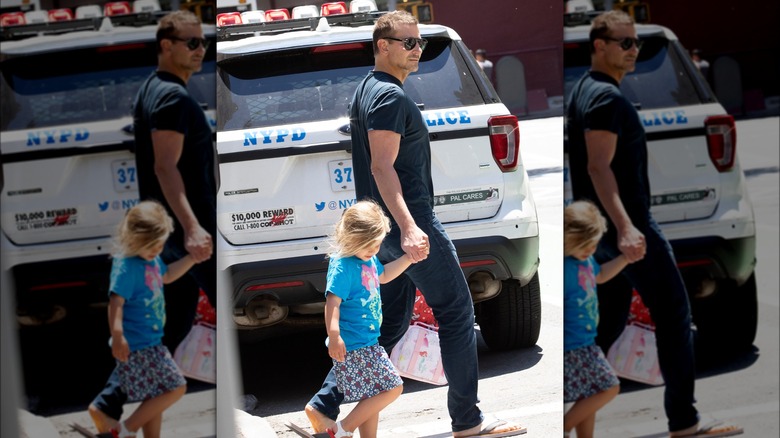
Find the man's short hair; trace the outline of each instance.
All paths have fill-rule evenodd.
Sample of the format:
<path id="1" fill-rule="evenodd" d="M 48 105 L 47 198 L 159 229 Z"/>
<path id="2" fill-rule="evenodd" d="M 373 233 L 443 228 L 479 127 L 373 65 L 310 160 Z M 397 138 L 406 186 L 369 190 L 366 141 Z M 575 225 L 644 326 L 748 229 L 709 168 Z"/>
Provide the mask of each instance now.
<path id="1" fill-rule="evenodd" d="M 407 25 L 418 25 L 418 19 L 408 12 L 403 10 L 396 10 L 383 15 L 379 18 L 375 24 L 373 34 L 373 50 L 375 55 L 379 53 L 378 41 L 383 38 L 393 36 L 400 26 Z"/>
<path id="2" fill-rule="evenodd" d="M 611 36 L 612 30 L 619 25 L 631 25 L 635 24 L 633 18 L 628 14 L 621 10 L 612 10 L 601 14 L 594 18 L 592 22 L 589 37 L 591 52 L 592 54 L 595 50 L 594 42 L 598 39 Z"/>
<path id="3" fill-rule="evenodd" d="M 159 21 L 156 36 L 156 42 L 158 54 L 162 52 L 161 43 L 162 39 L 170 39 L 171 37 L 178 36 L 177 33 L 184 27 L 188 25 L 200 25 L 201 21 L 199 17 L 189 10 L 177 10 L 162 17 Z"/>

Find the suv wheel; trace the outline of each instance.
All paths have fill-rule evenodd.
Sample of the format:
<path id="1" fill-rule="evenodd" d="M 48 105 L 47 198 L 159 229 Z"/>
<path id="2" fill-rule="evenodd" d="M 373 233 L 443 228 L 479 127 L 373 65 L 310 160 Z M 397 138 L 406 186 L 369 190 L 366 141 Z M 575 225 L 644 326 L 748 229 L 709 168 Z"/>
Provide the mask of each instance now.
<path id="1" fill-rule="evenodd" d="M 526 286 L 521 286 L 517 280 L 506 280 L 502 282 L 502 291 L 497 297 L 475 305 L 477 323 L 479 324 L 482 336 L 488 347 L 494 350 L 504 350 L 530 347 L 536 344 L 540 333 L 541 313 L 540 282 L 539 284 L 538 271 Z"/>
<path id="2" fill-rule="evenodd" d="M 693 301 L 692 308 L 693 318 L 697 328 L 696 350 L 698 355 L 702 358 L 716 359 L 749 351 L 753 344 L 757 330 L 758 308 L 756 279 L 754 272 L 742 286 L 724 288 L 710 298 Z"/>

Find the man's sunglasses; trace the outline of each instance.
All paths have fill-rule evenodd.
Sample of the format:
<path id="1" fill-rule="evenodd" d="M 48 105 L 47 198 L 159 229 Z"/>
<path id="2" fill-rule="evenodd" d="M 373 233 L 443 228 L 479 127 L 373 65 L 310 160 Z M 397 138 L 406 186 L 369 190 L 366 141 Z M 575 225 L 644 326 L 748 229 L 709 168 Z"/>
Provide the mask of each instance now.
<path id="1" fill-rule="evenodd" d="M 629 37 L 624 38 L 620 39 L 612 38 L 604 35 L 603 39 L 611 41 L 618 42 L 621 49 L 627 51 L 631 49 L 636 44 L 637 50 L 641 50 L 644 42 L 642 40 Z"/>
<path id="2" fill-rule="evenodd" d="M 410 37 L 402 39 L 391 37 L 385 37 L 383 38 L 396 41 L 403 42 L 403 46 L 405 50 L 409 51 L 414 50 L 415 46 L 419 44 L 421 50 L 424 50 L 427 45 L 428 41 L 423 38 L 418 38 Z"/>
<path id="3" fill-rule="evenodd" d="M 185 42 L 188 49 L 192 51 L 196 50 L 202 45 L 205 51 L 207 50 L 210 44 L 210 40 L 195 37 L 186 39 L 174 36 L 168 37 L 173 40 Z"/>

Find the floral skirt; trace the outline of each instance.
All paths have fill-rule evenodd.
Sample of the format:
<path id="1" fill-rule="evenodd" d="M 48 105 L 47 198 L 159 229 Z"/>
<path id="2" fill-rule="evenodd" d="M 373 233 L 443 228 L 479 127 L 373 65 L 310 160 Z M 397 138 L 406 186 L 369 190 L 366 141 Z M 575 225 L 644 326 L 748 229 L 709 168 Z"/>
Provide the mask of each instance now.
<path id="1" fill-rule="evenodd" d="M 589 397 L 619 384 L 619 379 L 605 357 L 600 347 L 595 344 L 564 352 L 564 402 L 575 402 Z"/>
<path id="2" fill-rule="evenodd" d="M 141 401 L 150 399 L 175 389 L 186 384 L 186 380 L 176 364 L 167 348 L 163 345 L 158 345 L 131 352 L 126 362 L 117 362 L 117 373 L 121 387 L 128 396 L 128 401 Z"/>
<path id="3" fill-rule="evenodd" d="M 338 388 L 344 394 L 345 402 L 353 402 L 362 400 L 392 389 L 402 384 L 403 382 L 383 347 L 376 345 L 361 348 L 347 352 L 344 363 L 333 360 Z"/>

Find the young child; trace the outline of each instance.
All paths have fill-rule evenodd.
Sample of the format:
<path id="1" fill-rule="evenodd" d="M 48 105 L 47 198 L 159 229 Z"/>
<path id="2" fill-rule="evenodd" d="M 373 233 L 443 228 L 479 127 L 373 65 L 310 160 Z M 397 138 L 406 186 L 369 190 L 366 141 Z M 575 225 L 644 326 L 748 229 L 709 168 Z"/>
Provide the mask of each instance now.
<path id="1" fill-rule="evenodd" d="M 166 266 L 160 257 L 166 240 L 173 230 L 173 221 L 162 205 L 153 201 L 143 201 L 129 210 L 119 225 L 116 236 L 110 281 L 108 314 L 112 354 L 117 361 L 116 370 L 121 384 L 130 401 L 143 401 L 139 406 L 124 422 L 120 422 L 109 432 L 97 436 L 119 438 L 134 437 L 138 430 L 143 429 L 144 438 L 159 438 L 161 432 L 162 412 L 182 397 L 186 390 L 186 382 L 168 350 L 161 342 L 165 320 L 165 303 L 162 286 L 178 279 L 195 264 L 190 255 Z"/>
<path id="2" fill-rule="evenodd" d="M 593 437 L 596 412 L 619 393 L 619 380 L 601 350 L 595 343 L 598 315 L 597 285 L 605 282 L 617 275 L 629 263 L 623 254 L 599 267 L 593 256 L 600 240 L 607 228 L 606 220 L 595 205 L 588 201 L 576 201 L 564 208 L 564 402 L 575 402 L 564 416 L 564 436 L 569 436 L 570 431 L 576 428 L 576 437 L 581 438 Z"/>
<path id="3" fill-rule="evenodd" d="M 390 281 L 402 273 L 412 263 L 407 254 L 383 267 L 376 256 L 383 239 L 390 230 L 390 221 L 381 208 L 371 201 L 360 201 L 344 211 L 331 238 L 335 251 L 330 256 L 327 278 L 325 321 L 328 337 L 326 342 L 330 356 L 333 360 L 338 388 L 345 396 L 345 402 L 360 401 L 346 417 L 327 430 L 332 438 L 350 437 L 357 428 L 362 438 L 376 438 L 380 412 L 402 393 L 402 381 L 384 349 L 378 343 L 382 318 L 379 285 Z"/>

